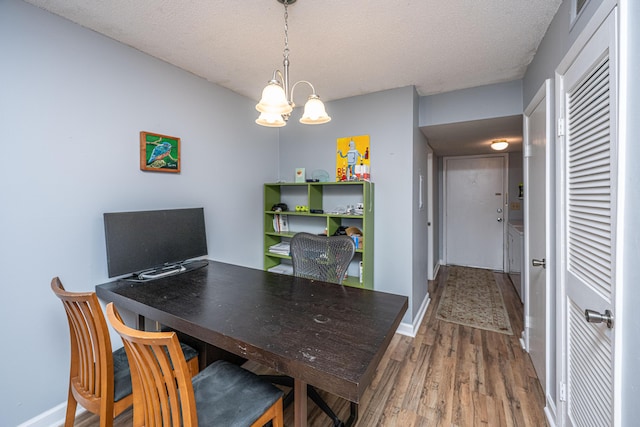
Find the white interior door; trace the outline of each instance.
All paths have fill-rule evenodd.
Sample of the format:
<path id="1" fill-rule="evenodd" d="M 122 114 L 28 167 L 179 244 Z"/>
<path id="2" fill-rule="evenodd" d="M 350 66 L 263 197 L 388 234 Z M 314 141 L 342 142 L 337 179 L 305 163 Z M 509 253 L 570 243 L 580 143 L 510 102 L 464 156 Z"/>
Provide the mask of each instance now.
<path id="1" fill-rule="evenodd" d="M 547 279 L 549 258 L 547 252 L 547 243 L 549 239 L 547 229 L 548 214 L 547 199 L 549 193 L 547 183 L 547 138 L 550 125 L 553 122 L 549 116 L 550 88 L 550 81 L 547 81 L 540 89 L 525 112 L 524 178 L 525 192 L 525 247 L 523 271 L 525 281 L 525 342 L 543 390 L 547 393 L 547 307 L 549 302 L 547 296 Z"/>
<path id="2" fill-rule="evenodd" d="M 448 265 L 459 265 L 504 271 L 505 224 L 507 220 L 505 216 L 505 196 L 507 159 L 505 155 L 494 155 L 490 156 L 444 157 L 445 223 L 444 227 L 445 237 L 445 260 Z"/>
<path id="3" fill-rule="evenodd" d="M 592 320 L 601 320 L 609 313 L 615 314 L 616 264 L 614 219 L 616 214 L 616 186 L 617 150 L 617 89 L 616 8 L 604 21 L 596 30 L 591 30 L 592 37 L 588 38 L 586 30 L 560 66 L 557 74 L 559 124 L 560 168 L 563 173 L 561 189 L 561 220 L 562 232 L 559 252 L 562 264 L 560 274 L 561 288 L 559 309 L 564 319 L 562 344 L 564 357 L 563 376 L 566 386 L 566 402 L 563 413 L 564 424 L 572 426 L 617 426 L 614 412 L 615 392 L 614 375 L 615 345 L 612 322 L 588 323 L 586 310 L 595 310 L 588 317 Z"/>

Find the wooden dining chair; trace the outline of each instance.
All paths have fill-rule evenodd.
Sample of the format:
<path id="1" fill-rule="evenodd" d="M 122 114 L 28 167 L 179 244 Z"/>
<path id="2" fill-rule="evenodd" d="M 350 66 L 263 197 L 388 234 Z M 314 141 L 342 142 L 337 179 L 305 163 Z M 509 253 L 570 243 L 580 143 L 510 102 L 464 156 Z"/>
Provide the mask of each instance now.
<path id="1" fill-rule="evenodd" d="M 125 325 L 112 302 L 107 307 L 107 317 L 112 326 L 121 336 L 130 362 L 133 388 L 133 427 L 157 427 L 166 426 L 181 427 L 213 426 L 263 426 L 270 421 L 273 427 L 284 427 L 282 399 L 283 392 L 254 374 L 236 365 L 220 360 L 211 364 L 192 379 L 188 375 L 188 369 L 175 332 L 149 332 L 136 330 Z"/>
<path id="2" fill-rule="evenodd" d="M 51 282 L 51 287 L 56 296 L 61 300 L 65 309 L 70 331 L 71 353 L 68 398 L 65 422 L 65 427 L 73 426 L 78 403 L 91 413 L 99 415 L 101 427 L 113 427 L 113 419 L 132 405 L 133 400 L 130 368 L 124 347 L 113 352 L 106 320 L 95 292 L 70 292 L 65 290 L 59 278 L 55 276 Z M 185 356 L 189 361 L 189 370 L 194 375 L 198 373 L 198 351 L 182 343 L 181 347 Z"/>

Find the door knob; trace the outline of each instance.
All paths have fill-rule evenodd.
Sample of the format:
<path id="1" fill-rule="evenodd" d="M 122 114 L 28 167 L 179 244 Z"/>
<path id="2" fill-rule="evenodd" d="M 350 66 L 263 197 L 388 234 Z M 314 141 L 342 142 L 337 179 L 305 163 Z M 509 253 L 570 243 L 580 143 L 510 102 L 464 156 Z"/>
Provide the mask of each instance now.
<path id="1" fill-rule="evenodd" d="M 497 218 L 497 222 L 502 222 L 503 220 L 503 218 L 499 217 Z"/>
<path id="2" fill-rule="evenodd" d="M 598 312 L 590 309 L 585 309 L 585 319 L 590 323 L 606 323 L 607 327 L 611 329 L 613 325 L 613 316 L 610 310 L 605 310 L 604 314 Z"/>
<path id="3" fill-rule="evenodd" d="M 536 259 L 532 259 L 532 266 L 535 267 L 540 267 L 540 266 L 546 269 L 546 259 L 543 258 L 542 260 Z"/>

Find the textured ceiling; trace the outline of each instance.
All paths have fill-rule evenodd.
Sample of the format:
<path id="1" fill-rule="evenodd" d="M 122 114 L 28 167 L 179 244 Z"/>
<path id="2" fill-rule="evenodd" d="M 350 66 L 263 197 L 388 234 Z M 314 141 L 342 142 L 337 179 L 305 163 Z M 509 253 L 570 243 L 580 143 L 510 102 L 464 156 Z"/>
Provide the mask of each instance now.
<path id="1" fill-rule="evenodd" d="M 411 85 L 423 96 L 472 87 L 521 79 L 562 0 L 300 0 L 289 6 L 290 80 L 310 80 L 321 99 L 328 101 Z M 284 38 L 284 6 L 275 0 L 108 0 L 24 0 L 35 5 L 257 101 L 264 86 L 276 69 L 282 69 Z M 436 129 L 441 146 L 447 146 L 447 135 L 459 145 L 464 142 L 456 130 L 473 134 L 468 128 L 454 127 L 444 136 Z M 307 89 L 298 89 L 294 102 L 301 104 L 309 93 Z M 477 122 L 487 128 L 492 122 Z"/>
<path id="2" fill-rule="evenodd" d="M 289 37 L 292 82 L 303 79 L 312 82 L 322 100 L 332 100 L 415 84 L 421 96 L 522 78 L 561 0 L 300 0 L 289 6 Z M 25 0 L 31 3 L 253 99 L 258 99 L 264 86 L 276 68 L 281 68 L 284 42 L 284 6 L 275 0 L 108 0 Z M 308 93 L 298 95 L 304 100 Z"/>

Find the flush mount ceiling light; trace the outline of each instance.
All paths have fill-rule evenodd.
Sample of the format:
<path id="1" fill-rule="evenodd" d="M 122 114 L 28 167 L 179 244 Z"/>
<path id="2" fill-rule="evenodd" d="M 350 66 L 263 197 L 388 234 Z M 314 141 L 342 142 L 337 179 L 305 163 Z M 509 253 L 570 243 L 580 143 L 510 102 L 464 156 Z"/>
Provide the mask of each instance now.
<path id="1" fill-rule="evenodd" d="M 294 4 L 296 0 L 276 0 L 284 5 L 285 41 L 283 67 L 283 73 L 279 70 L 274 71 L 272 78 L 262 92 L 262 97 L 255 109 L 261 113 L 255 123 L 269 127 L 280 127 L 285 126 L 295 106 L 293 99 L 293 92 L 298 84 L 305 83 L 311 87 L 312 92 L 305 105 L 303 115 L 299 121 L 304 124 L 321 124 L 329 122 L 331 118 L 327 115 L 324 105 L 310 82 L 303 80 L 297 82 L 289 89 L 289 66 L 288 25 L 288 5 Z"/>
<path id="2" fill-rule="evenodd" d="M 506 149 L 509 145 L 506 139 L 502 139 L 500 140 L 496 140 L 492 141 L 491 146 L 492 149 L 497 151 L 501 151 Z"/>

